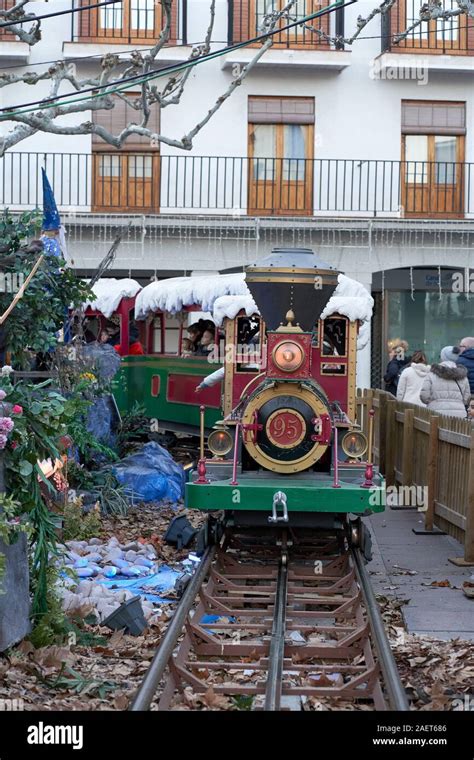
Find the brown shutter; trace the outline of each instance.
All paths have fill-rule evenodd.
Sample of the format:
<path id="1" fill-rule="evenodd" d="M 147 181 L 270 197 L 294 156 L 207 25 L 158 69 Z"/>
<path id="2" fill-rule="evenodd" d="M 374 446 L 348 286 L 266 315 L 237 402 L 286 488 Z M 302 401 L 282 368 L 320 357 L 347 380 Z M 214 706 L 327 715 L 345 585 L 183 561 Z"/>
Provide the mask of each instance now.
<path id="1" fill-rule="evenodd" d="M 127 126 L 130 122 L 140 123 L 142 115 L 142 111 L 137 111 L 128 105 L 125 101 L 120 98 L 116 97 L 114 108 L 109 110 L 92 111 L 92 119 L 94 124 L 99 124 L 113 134 L 117 134 Z M 135 135 L 131 135 L 123 147 L 123 151 L 133 147 L 150 148 L 150 138 L 145 136 Z M 150 106 L 150 116 L 148 124 L 148 128 L 155 132 L 159 132 L 160 117 L 158 104 L 154 104 Z M 109 151 L 112 148 L 97 135 L 93 133 L 92 140 L 95 149 L 102 148 Z M 131 100 L 139 95 L 138 93 L 127 93 L 127 97 Z"/>
<path id="2" fill-rule="evenodd" d="M 466 135 L 465 103 L 454 103 L 409 101 L 402 101 L 402 134 L 411 134 Z"/>
<path id="3" fill-rule="evenodd" d="M 291 124 L 314 124 L 314 98 L 295 98 L 249 97 L 248 110 L 248 119 L 249 123 L 260 124 L 266 123 L 277 124 L 282 123 Z"/>

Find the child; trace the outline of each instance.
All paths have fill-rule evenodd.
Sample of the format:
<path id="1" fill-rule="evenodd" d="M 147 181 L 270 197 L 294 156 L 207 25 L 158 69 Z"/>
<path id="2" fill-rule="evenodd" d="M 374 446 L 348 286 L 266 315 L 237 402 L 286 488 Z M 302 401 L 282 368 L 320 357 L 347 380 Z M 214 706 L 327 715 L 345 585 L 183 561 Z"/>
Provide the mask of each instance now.
<path id="1" fill-rule="evenodd" d="M 181 356 L 184 357 L 192 356 L 193 354 L 193 342 L 191 339 L 187 338 L 183 338 L 182 340 L 181 349 Z"/>

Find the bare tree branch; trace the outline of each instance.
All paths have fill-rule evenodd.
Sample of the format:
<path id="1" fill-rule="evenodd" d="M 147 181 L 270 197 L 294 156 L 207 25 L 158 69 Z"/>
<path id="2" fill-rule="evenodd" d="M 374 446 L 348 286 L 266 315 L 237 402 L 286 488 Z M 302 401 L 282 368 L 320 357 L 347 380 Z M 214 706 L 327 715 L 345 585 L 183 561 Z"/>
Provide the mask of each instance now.
<path id="1" fill-rule="evenodd" d="M 76 75 L 74 67 L 66 61 L 60 60 L 42 73 L 0 74 L 0 89 L 19 83 L 35 86 L 42 82 L 49 82 L 49 92 L 34 111 L 21 113 L 21 109 L 8 113 L 0 113 L 0 120 L 15 124 L 6 135 L 0 137 L 0 157 L 7 150 L 37 132 L 65 135 L 95 135 L 114 148 L 121 148 L 132 135 L 148 137 L 154 146 L 163 143 L 181 150 L 190 150 L 193 146 L 193 140 L 245 79 L 273 44 L 273 36 L 269 36 L 255 52 L 250 62 L 234 77 L 225 91 L 218 95 L 206 114 L 185 134 L 179 139 L 156 133 L 148 126 L 153 104 L 163 108 L 180 103 L 195 62 L 210 53 L 215 20 L 215 0 L 210 0 L 209 22 L 204 41 L 192 48 L 184 70 L 168 77 L 160 88 L 150 77 L 159 71 L 157 57 L 163 47 L 171 41 L 173 18 L 173 0 L 161 0 L 163 27 L 154 45 L 147 53 L 135 49 L 126 60 L 114 54 L 106 54 L 99 62 L 96 76 L 81 78 Z M 130 123 L 119 133 L 114 135 L 102 126 L 88 119 L 77 125 L 69 126 L 64 124 L 62 117 L 89 111 L 113 110 L 118 99 L 126 102 L 137 115 L 136 123 Z M 420 16 L 408 28 L 391 37 L 394 44 L 408 36 L 421 24 L 428 21 L 447 19 L 464 15 L 474 18 L 474 0 L 457 0 L 457 8 L 443 10 L 442 0 L 430 0 L 420 8 Z M 350 37 L 332 36 L 312 23 L 301 23 L 301 27 L 328 43 L 340 47 L 353 44 L 372 20 L 377 16 L 386 16 L 398 0 L 385 0 L 365 17 L 358 16 L 356 29 Z M 297 0 L 289 0 L 281 10 L 274 10 L 264 15 L 258 33 L 271 33 L 290 22 L 299 22 L 294 7 Z M 18 21 L 33 18 L 23 10 L 30 0 L 17 0 L 14 7 L 0 12 L 0 19 Z M 29 32 L 24 32 L 19 25 L 8 29 L 31 46 L 41 40 L 40 21 L 35 21 Z M 135 89 L 140 89 L 135 98 L 125 93 Z M 60 93 L 66 99 L 51 104 Z M 129 77 L 137 77 L 137 82 L 126 85 Z M 69 87 L 71 92 L 64 91 L 64 86 Z M 99 94 L 91 93 L 96 87 Z M 70 102 L 81 95 L 80 100 Z"/>

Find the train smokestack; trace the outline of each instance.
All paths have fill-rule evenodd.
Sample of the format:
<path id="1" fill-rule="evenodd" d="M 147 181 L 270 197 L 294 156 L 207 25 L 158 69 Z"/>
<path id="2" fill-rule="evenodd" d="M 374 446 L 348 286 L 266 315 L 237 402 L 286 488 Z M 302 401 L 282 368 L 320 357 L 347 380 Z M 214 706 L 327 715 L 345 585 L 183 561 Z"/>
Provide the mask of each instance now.
<path id="1" fill-rule="evenodd" d="M 310 332 L 333 293 L 337 285 L 338 270 L 323 261 L 310 249 L 294 248 L 274 248 L 272 253 L 257 262 L 246 267 L 246 282 L 251 293 L 269 330 L 275 330 L 282 324 L 286 324 L 285 315 L 291 310 L 295 316 L 295 324 L 299 324 L 303 331 Z"/>

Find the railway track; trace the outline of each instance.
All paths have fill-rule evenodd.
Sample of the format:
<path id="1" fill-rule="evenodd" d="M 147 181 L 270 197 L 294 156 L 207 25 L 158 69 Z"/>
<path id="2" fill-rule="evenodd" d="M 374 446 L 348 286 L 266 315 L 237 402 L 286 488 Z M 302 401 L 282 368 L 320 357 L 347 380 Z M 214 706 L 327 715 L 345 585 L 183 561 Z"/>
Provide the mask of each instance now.
<path id="1" fill-rule="evenodd" d="M 238 707 L 243 697 L 247 708 L 271 711 L 307 709 L 312 697 L 326 702 L 330 708 L 341 709 L 349 703 L 379 710 L 408 710 L 408 705 L 359 549 L 350 548 L 342 533 L 322 534 L 315 531 L 290 531 L 283 528 L 277 535 L 274 530 L 260 533 L 227 532 L 221 545 L 207 550 L 180 603 L 131 707 L 133 711 L 152 709 L 165 710 L 179 709 L 185 688 L 196 694 L 205 694 L 211 687 L 214 694 L 232 698 Z"/>

